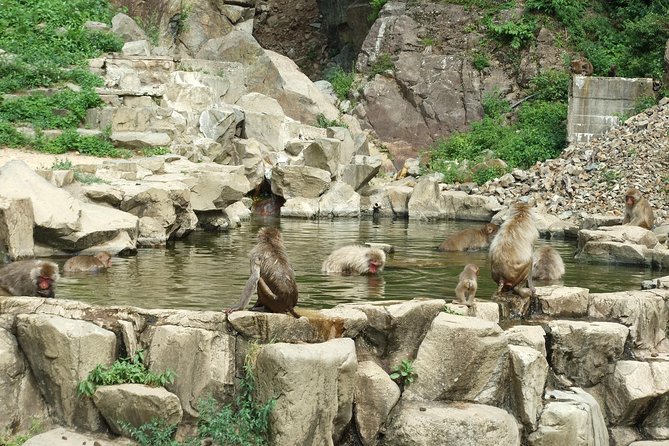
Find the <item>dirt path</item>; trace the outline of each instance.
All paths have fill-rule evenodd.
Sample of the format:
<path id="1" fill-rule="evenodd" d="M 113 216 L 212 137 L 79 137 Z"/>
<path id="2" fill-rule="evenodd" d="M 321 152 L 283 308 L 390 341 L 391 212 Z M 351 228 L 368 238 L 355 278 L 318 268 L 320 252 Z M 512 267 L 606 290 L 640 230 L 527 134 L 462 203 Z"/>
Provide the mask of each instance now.
<path id="1" fill-rule="evenodd" d="M 100 164 L 104 162 L 106 158 L 95 157 L 91 156 L 81 155 L 75 152 L 69 152 L 65 154 L 56 155 L 37 152 L 24 149 L 20 149 L 0 148 L 0 167 L 8 162 L 14 160 L 22 160 L 28 164 L 33 169 L 50 169 L 56 161 L 70 161 L 73 165 L 82 164 Z"/>

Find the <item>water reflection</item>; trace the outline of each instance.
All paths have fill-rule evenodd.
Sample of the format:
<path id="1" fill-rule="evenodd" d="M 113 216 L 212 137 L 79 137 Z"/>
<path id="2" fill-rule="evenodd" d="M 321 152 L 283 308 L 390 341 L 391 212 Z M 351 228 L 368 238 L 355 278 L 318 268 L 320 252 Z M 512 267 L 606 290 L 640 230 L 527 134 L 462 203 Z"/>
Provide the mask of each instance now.
<path id="1" fill-rule="evenodd" d="M 328 221 L 256 219 L 229 233 L 216 234 L 199 231 L 165 249 L 141 249 L 135 257 L 115 258 L 111 270 L 97 274 L 64 276 L 59 283 L 56 296 L 103 305 L 130 305 L 148 308 L 168 308 L 218 310 L 236 304 L 249 272 L 247 256 L 255 242 L 257 230 L 264 225 L 280 226 L 296 276 L 300 293 L 298 307 L 325 308 L 341 303 L 412 299 L 416 297 L 453 298 L 458 275 L 466 263 L 477 263 L 481 269 L 477 299 L 485 299 L 493 294 L 495 286 L 490 277 L 486 252 L 462 253 L 439 252 L 435 248 L 452 232 L 481 224 L 469 222 L 415 222 L 382 220 L 378 222 L 351 220 Z M 566 266 L 565 285 L 589 287 L 593 292 L 639 289 L 641 281 L 652 277 L 652 272 L 647 268 L 575 263 L 573 259 L 575 245 L 573 241 L 541 241 L 555 247 L 563 257 Z M 378 277 L 355 276 L 346 277 L 325 275 L 320 272 L 321 263 L 332 250 L 346 244 L 369 242 L 394 244 L 396 251 L 388 256 L 388 262 L 384 273 Z M 66 258 L 55 259 L 62 266 Z"/>

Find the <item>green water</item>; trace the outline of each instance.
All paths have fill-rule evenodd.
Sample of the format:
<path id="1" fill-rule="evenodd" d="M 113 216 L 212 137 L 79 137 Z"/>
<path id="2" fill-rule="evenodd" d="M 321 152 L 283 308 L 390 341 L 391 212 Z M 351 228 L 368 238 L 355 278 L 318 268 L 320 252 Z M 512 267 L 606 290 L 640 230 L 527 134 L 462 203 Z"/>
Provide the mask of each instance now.
<path id="1" fill-rule="evenodd" d="M 298 307 L 327 308 L 342 303 L 393 300 L 408 300 L 416 297 L 453 298 L 458 275 L 466 263 L 477 263 L 481 269 L 477 299 L 486 300 L 492 295 L 495 285 L 490 277 L 486 252 L 464 253 L 440 253 L 435 249 L 450 233 L 469 227 L 480 226 L 480 223 L 447 221 L 433 223 L 383 220 L 377 224 L 369 220 L 312 221 L 289 219 L 256 219 L 228 233 L 210 233 L 199 231 L 162 249 L 140 249 L 136 256 L 114 259 L 113 267 L 104 273 L 69 276 L 64 274 L 58 285 L 57 297 L 78 300 L 105 306 L 128 305 L 151 308 L 218 310 L 236 304 L 249 272 L 248 253 L 254 244 L 258 228 L 266 224 L 280 226 L 291 262 L 295 270 L 300 294 Z M 659 275 L 644 267 L 582 264 L 574 261 L 575 241 L 543 240 L 539 243 L 549 243 L 561 253 L 566 265 L 565 285 L 587 287 L 593 292 L 604 292 L 639 289 L 641 281 Z M 328 276 L 320 272 L 321 263 L 332 250 L 347 244 L 365 242 L 389 243 L 395 247 L 395 253 L 389 256 L 385 270 L 380 276 Z M 62 266 L 64 258 L 54 259 Z"/>

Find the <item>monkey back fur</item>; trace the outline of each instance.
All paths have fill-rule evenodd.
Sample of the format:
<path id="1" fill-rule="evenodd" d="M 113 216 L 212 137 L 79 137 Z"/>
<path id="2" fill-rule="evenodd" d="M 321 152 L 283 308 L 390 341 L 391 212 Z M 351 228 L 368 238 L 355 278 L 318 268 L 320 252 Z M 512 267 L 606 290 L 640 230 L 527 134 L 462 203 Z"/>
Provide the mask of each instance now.
<path id="1" fill-rule="evenodd" d="M 384 250 L 358 245 L 349 245 L 337 249 L 330 254 L 322 264 L 322 272 L 327 273 L 336 273 L 346 275 L 360 275 L 369 273 L 369 265 L 370 261 L 374 261 L 377 265 L 377 273 L 382 271 L 385 265 L 386 257 Z"/>
<path id="2" fill-rule="evenodd" d="M 40 276 L 44 277 L 51 278 L 53 282 L 51 290 L 52 292 L 49 297 L 53 297 L 53 291 L 55 282 L 59 279 L 59 268 L 56 263 L 49 261 L 32 259 L 17 261 L 6 265 L 0 268 L 0 295 L 29 296 L 41 297 L 38 291 L 38 280 Z"/>
<path id="3" fill-rule="evenodd" d="M 544 281 L 552 281 L 559 280 L 565 273 L 565 268 L 564 263 L 559 253 L 555 248 L 548 246 L 543 246 L 536 249 L 533 254 L 532 278 Z"/>
<path id="4" fill-rule="evenodd" d="M 491 244 L 489 254 L 492 277 L 496 284 L 502 283 L 512 288 L 525 282 L 529 277 L 532 265 L 533 246 L 539 237 L 539 233 L 534 222 L 530 205 L 523 203 L 515 203 L 511 208 L 509 217 L 501 226 Z"/>

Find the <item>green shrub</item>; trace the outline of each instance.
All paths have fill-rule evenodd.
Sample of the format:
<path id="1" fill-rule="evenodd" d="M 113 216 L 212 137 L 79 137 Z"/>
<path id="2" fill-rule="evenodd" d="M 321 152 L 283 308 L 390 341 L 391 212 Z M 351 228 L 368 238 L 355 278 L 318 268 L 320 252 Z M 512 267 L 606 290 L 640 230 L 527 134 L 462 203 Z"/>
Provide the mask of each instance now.
<path id="1" fill-rule="evenodd" d="M 171 150 L 167 147 L 147 147 L 143 149 L 142 148 L 141 152 L 143 156 L 149 157 L 170 154 Z"/>
<path id="2" fill-rule="evenodd" d="M 503 115 L 511 111 L 510 103 L 502 97 L 501 93 L 497 90 L 483 92 L 482 103 L 485 116 L 493 118 L 501 117 Z"/>
<path id="3" fill-rule="evenodd" d="M 479 51 L 475 51 L 472 55 L 472 66 L 479 72 L 490 66 L 490 62 L 487 55 L 484 53 Z"/>
<path id="4" fill-rule="evenodd" d="M 569 73 L 565 71 L 553 70 L 548 70 L 540 74 L 530 80 L 530 85 L 534 100 L 561 102 L 566 103 L 568 100 L 568 95 L 569 85 L 571 81 L 571 77 Z"/>
<path id="5" fill-rule="evenodd" d="M 32 147 L 41 152 L 56 154 L 62 154 L 71 151 L 75 151 L 79 153 L 92 156 L 105 157 L 125 158 L 129 157 L 133 154 L 127 150 L 121 149 L 117 149 L 108 139 L 103 136 L 82 136 L 74 129 L 66 129 L 62 134 L 55 138 L 51 139 L 44 138 L 39 132 L 37 137 L 32 143 Z"/>
<path id="6" fill-rule="evenodd" d="M 328 74 L 327 79 L 332 85 L 336 96 L 341 100 L 346 100 L 353 85 L 355 79 L 355 75 L 354 71 L 346 72 L 340 67 L 338 66 Z"/>
<path id="7" fill-rule="evenodd" d="M 0 102 L 0 120 L 16 123 L 31 124 L 36 127 L 43 128 L 56 128 L 61 129 L 74 128 L 84 121 L 87 109 L 103 105 L 99 95 L 91 89 L 84 89 L 79 92 L 68 90 L 60 91 L 50 96 L 42 94 L 34 94 L 6 100 Z"/>
<path id="8" fill-rule="evenodd" d="M 481 185 L 485 183 L 490 180 L 500 177 L 506 173 L 506 171 L 500 167 L 491 166 L 478 169 L 472 173 L 472 179 L 476 184 Z"/>
<path id="9" fill-rule="evenodd" d="M 390 378 L 396 382 L 399 386 L 402 391 L 406 385 L 411 384 L 414 380 L 416 375 L 413 366 L 413 361 L 409 360 L 402 360 L 400 364 L 393 367 L 391 371 Z"/>
<path id="10" fill-rule="evenodd" d="M 23 146 L 28 144 L 29 140 L 14 128 L 14 126 L 7 122 L 0 119 L 0 146 L 14 147 L 18 147 Z"/>
<path id="11" fill-rule="evenodd" d="M 176 427 L 160 420 L 155 420 L 136 429 L 125 423 L 121 426 L 126 430 L 143 446 L 159 446 L 200 445 L 205 438 L 214 444 L 229 446 L 262 446 L 267 444 L 267 437 L 269 430 L 269 416 L 276 403 L 273 399 L 264 404 L 260 404 L 254 399 L 255 381 L 252 358 L 253 354 L 246 356 L 244 367 L 244 375 L 240 382 L 240 391 L 234 403 L 221 406 L 211 396 L 198 402 L 199 417 L 197 438 L 187 438 L 183 443 L 176 442 L 173 438 Z"/>
<path id="12" fill-rule="evenodd" d="M 86 396 L 92 396 L 95 392 L 96 388 L 101 385 L 111 385 L 127 383 L 133 383 L 144 384 L 152 386 L 163 386 L 174 381 L 174 373 L 169 369 L 162 373 L 155 373 L 148 370 L 144 364 L 144 353 L 140 350 L 131 358 L 123 358 L 118 360 L 110 366 L 98 364 L 88 375 L 86 379 L 82 380 L 78 385 L 78 394 Z"/>
<path id="13" fill-rule="evenodd" d="M 388 0 L 370 0 L 369 4 L 372 8 L 372 12 L 368 15 L 368 20 L 371 24 L 372 23 L 377 19 L 380 12 L 383 7 L 387 1 Z"/>
<path id="14" fill-rule="evenodd" d="M 382 74 L 389 70 L 393 71 L 395 70 L 395 66 L 390 55 L 386 53 L 383 53 L 378 56 L 376 60 L 372 65 L 371 70 L 370 68 L 369 78 L 373 78 L 376 74 Z"/>
<path id="15" fill-rule="evenodd" d="M 343 127 L 347 128 L 348 126 L 344 123 L 336 119 L 331 120 L 326 117 L 322 114 L 318 114 L 317 117 L 317 127 L 323 128 L 334 127 Z"/>
<path id="16" fill-rule="evenodd" d="M 534 33 L 537 27 L 536 21 L 530 16 L 522 16 L 515 20 L 511 20 L 501 23 L 495 23 L 490 17 L 486 20 L 485 24 L 489 34 L 495 39 L 509 45 L 514 49 L 520 49 L 526 46 L 530 43 L 534 41 L 535 37 Z"/>

